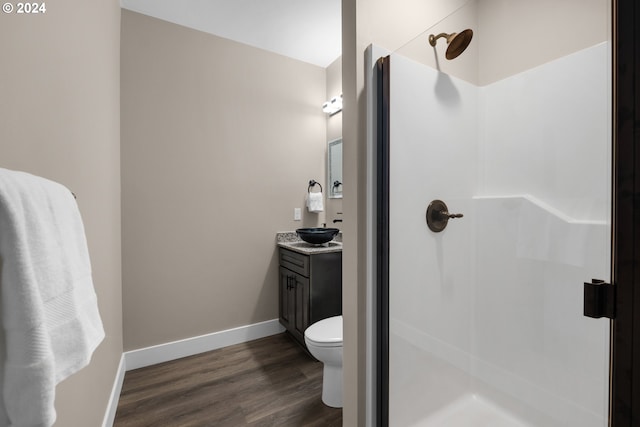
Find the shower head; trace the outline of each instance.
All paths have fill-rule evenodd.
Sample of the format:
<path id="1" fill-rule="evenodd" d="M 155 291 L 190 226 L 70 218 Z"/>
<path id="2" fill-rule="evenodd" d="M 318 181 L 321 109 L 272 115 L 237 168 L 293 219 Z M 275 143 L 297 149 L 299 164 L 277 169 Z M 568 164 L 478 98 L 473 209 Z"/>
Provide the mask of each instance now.
<path id="1" fill-rule="evenodd" d="M 452 34 L 441 33 L 435 36 L 432 33 L 429 37 L 429 42 L 431 46 L 435 47 L 438 39 L 442 37 L 445 37 L 449 46 L 446 51 L 445 57 L 449 60 L 456 58 L 467 48 L 470 43 L 473 36 L 473 31 L 470 29 L 466 29 L 459 33 L 450 33 Z"/>

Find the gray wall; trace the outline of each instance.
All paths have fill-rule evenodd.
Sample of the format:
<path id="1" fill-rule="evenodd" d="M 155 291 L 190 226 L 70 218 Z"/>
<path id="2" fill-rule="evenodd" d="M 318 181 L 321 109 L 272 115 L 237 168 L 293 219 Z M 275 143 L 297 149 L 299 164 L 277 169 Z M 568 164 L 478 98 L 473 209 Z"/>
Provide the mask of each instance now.
<path id="1" fill-rule="evenodd" d="M 326 120 L 320 106 L 326 99 L 325 70 L 321 68 L 123 9 L 122 14 L 122 95 L 123 267 L 123 297 L 125 351 L 278 318 L 276 232 L 322 224 L 326 215 L 303 212 L 303 222 L 293 222 L 294 207 L 303 208 L 309 179 L 325 183 Z"/>
<path id="2" fill-rule="evenodd" d="M 0 167 L 22 170 L 63 183 L 76 193 L 83 218 L 92 262 L 94 283 L 106 337 L 93 356 L 90 365 L 58 386 L 55 403 L 58 415 L 57 426 L 97 426 L 102 422 L 122 351 L 120 208 L 120 109 L 119 90 L 120 8 L 117 0 L 82 1 L 78 0 L 60 0 L 47 4 L 46 14 L 32 16 L 0 13 Z"/>

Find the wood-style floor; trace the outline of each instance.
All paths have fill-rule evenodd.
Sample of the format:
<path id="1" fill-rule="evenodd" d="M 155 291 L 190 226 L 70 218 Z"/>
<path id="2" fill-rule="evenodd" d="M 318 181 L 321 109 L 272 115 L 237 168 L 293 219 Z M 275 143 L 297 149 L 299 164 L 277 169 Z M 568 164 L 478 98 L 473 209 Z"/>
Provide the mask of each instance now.
<path id="1" fill-rule="evenodd" d="M 165 363 L 126 372 L 115 420 L 114 427 L 167 426 L 175 427 L 198 426 L 261 426 L 296 427 L 301 426 L 342 427 L 342 410 L 328 407 L 321 402 L 322 376 L 322 365 L 306 353 L 286 333 L 269 337 Z"/>

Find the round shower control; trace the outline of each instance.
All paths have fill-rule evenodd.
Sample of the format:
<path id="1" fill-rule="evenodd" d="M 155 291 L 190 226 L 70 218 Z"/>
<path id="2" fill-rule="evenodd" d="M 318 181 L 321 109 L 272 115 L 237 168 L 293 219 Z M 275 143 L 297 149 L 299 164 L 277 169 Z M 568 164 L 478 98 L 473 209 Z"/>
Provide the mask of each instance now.
<path id="1" fill-rule="evenodd" d="M 454 214 L 449 213 L 447 205 L 442 200 L 433 200 L 429 205 L 426 212 L 426 219 L 429 229 L 434 232 L 440 232 L 445 229 L 450 219 L 463 217 L 462 213 Z"/>

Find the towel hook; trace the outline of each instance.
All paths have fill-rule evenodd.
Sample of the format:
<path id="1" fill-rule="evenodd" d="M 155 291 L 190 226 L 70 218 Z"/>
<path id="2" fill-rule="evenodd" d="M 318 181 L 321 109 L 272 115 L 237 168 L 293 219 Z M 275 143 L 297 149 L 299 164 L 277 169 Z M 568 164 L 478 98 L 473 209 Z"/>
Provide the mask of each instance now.
<path id="1" fill-rule="evenodd" d="M 311 188 L 315 186 L 317 184 L 319 187 L 320 185 L 320 192 L 322 192 L 323 191 L 322 186 L 320 183 L 312 179 L 312 180 L 309 181 L 308 192 L 311 192 Z"/>

